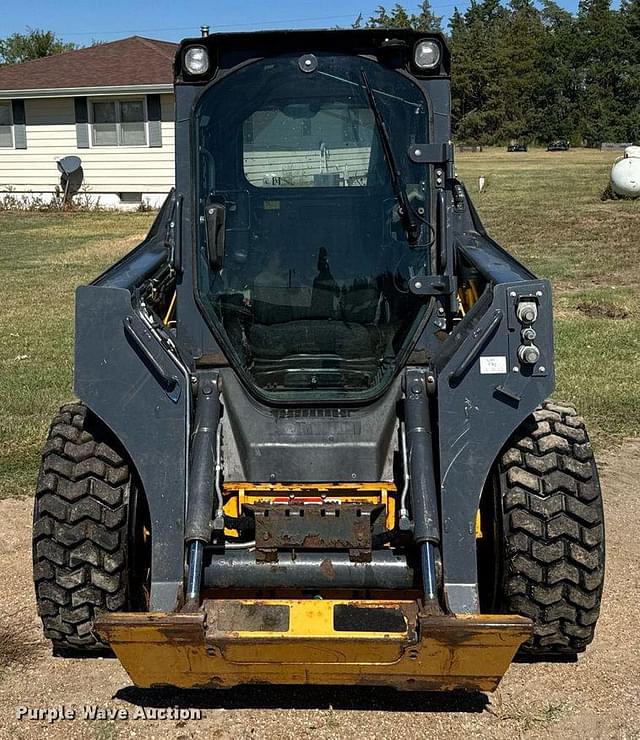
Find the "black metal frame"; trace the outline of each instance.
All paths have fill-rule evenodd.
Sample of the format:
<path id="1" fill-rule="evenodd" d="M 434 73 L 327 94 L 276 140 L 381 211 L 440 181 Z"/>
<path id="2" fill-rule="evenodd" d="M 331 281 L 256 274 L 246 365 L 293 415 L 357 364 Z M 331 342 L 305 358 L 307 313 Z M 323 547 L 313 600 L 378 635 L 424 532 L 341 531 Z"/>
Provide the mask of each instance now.
<path id="1" fill-rule="evenodd" d="M 75 392 L 113 432 L 125 447 L 147 497 L 152 529 L 151 610 L 172 610 L 181 602 L 185 589 L 186 513 L 196 489 L 189 485 L 193 419 L 197 418 L 201 384 L 219 376 L 225 428 L 224 455 L 230 480 L 271 481 L 391 481 L 401 418 L 411 423 L 427 476 L 412 486 L 414 527 L 424 545 L 423 572 L 433 563 L 432 578 L 438 577 L 437 559 L 441 559 L 445 606 L 453 612 L 479 611 L 475 523 L 481 493 L 496 458 L 512 433 L 554 388 L 551 298 L 549 283 L 538 279 L 488 237 L 462 185 L 455 179 L 450 134 L 449 54 L 442 38 L 409 31 L 353 30 L 218 35 L 183 41 L 176 57 L 176 187 L 144 243 L 91 284 L 77 289 Z M 433 168 L 434 197 L 437 205 L 438 265 L 430 284 L 412 287 L 435 303 L 427 316 L 408 363 L 382 397 L 367 405 L 332 411 L 268 406 L 238 381 L 197 302 L 195 287 L 195 244 L 198 216 L 194 209 L 193 190 L 195 159 L 191 121 L 194 105 L 206 85 L 263 56 L 290 51 L 310 52 L 340 50 L 385 62 L 392 54 L 405 60 L 403 73 L 414 77 L 430 101 L 432 113 L 431 141 L 415 146 L 407 155 Z M 160 272 L 176 280 L 178 315 L 175 335 L 166 331 L 144 302 L 143 287 Z M 527 299 L 537 302 L 536 343 L 542 353 L 539 363 L 529 368 L 520 363 L 521 325 L 517 317 L 518 301 Z M 458 274 L 463 264 L 477 273 L 485 290 L 465 318 L 456 323 Z M 444 51 L 437 70 L 417 74 L 409 58 L 416 42 L 425 37 L 437 39 Z M 202 79 L 187 75 L 181 67 L 184 50 L 193 44 L 206 46 L 212 59 L 211 73 Z M 483 368 L 488 359 L 497 357 L 505 372 Z M 191 528 L 191 542 L 202 542 L 202 531 Z M 355 566 L 347 560 L 341 567 L 347 579 Z M 421 424 L 427 424 L 429 434 L 420 436 Z M 251 569 L 237 557 L 238 568 Z M 205 569 L 206 584 L 214 577 Z"/>

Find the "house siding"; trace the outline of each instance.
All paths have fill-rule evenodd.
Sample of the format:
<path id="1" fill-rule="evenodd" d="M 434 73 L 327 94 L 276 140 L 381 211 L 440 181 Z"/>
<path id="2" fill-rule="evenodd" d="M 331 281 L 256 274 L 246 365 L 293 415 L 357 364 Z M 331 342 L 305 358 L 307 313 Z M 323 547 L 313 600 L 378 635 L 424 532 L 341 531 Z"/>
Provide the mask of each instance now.
<path id="1" fill-rule="evenodd" d="M 26 149 L 0 148 L 0 196 L 9 189 L 18 194 L 51 195 L 61 181 L 56 161 L 64 156 L 75 155 L 81 158 L 84 175 L 84 186 L 90 197 L 100 197 L 103 204 L 118 205 L 120 193 L 139 193 L 158 205 L 174 184 L 174 95 L 160 94 L 160 115 L 161 146 L 124 147 L 120 146 L 78 148 L 74 97 L 24 99 L 26 126 Z M 318 172 L 339 172 L 343 183 L 362 184 L 366 181 L 370 149 L 362 146 L 335 146 L 323 157 L 319 150 L 299 151 L 256 150 L 244 152 L 244 168 L 248 179 L 257 186 L 269 186 L 273 178 L 282 178 L 284 185 L 292 172 L 297 177 L 310 178 Z"/>
<path id="2" fill-rule="evenodd" d="M 19 193 L 52 193 L 60 181 L 60 175 L 55 161 L 63 156 L 74 155 L 81 157 L 84 174 L 84 183 L 90 195 L 111 194 L 123 192 L 140 192 L 144 194 L 165 194 L 174 184 L 174 100 L 172 94 L 160 95 L 162 146 L 78 148 L 73 97 L 25 99 L 27 149 L 0 149 L 0 191 L 10 188 Z"/>
<path id="3" fill-rule="evenodd" d="M 244 172 L 249 181 L 257 186 L 268 186 L 271 182 L 271 178 L 282 178 L 284 185 L 289 178 L 310 180 L 314 174 L 338 172 L 342 181 L 352 181 L 358 178 L 361 184 L 365 184 L 368 170 L 370 155 L 370 147 L 337 147 L 328 151 L 324 158 L 317 149 L 296 151 L 253 151 L 244 153 Z"/>

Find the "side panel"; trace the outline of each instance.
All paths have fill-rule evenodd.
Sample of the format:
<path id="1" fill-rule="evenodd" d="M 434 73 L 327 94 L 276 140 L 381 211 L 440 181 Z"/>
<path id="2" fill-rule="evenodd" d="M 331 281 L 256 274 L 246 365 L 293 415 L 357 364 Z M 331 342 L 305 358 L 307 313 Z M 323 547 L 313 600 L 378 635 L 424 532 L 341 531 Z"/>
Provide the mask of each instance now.
<path id="1" fill-rule="evenodd" d="M 184 520 L 187 465 L 187 433 L 188 395 L 185 382 L 178 368 L 152 337 L 146 336 L 144 327 L 133 311 L 130 292 L 125 289 L 82 285 L 76 291 L 75 393 L 109 427 L 124 446 L 137 471 L 146 495 L 150 511 L 152 535 L 152 583 L 150 609 L 155 610 L 174 610 L 178 594 L 182 592 L 184 553 Z M 125 318 L 130 318 L 159 365 L 168 375 L 176 378 L 179 387 L 169 395 L 150 371 L 146 359 L 124 331 Z"/>
<path id="2" fill-rule="evenodd" d="M 443 355 L 447 358 L 438 373 L 438 412 L 442 521 L 442 546 L 445 592 L 449 608 L 456 613 L 479 611 L 476 555 L 475 520 L 482 490 L 494 461 L 512 433 L 554 389 L 552 317 L 550 284 L 545 281 L 518 281 L 494 286 L 491 306 L 475 320 L 470 316 L 471 327 L 465 331 L 454 331 L 443 347 Z M 516 317 L 516 306 L 519 298 L 532 296 L 538 301 L 538 318 L 535 324 L 537 345 L 541 351 L 540 361 L 532 370 L 520 364 L 517 357 L 521 326 Z"/>

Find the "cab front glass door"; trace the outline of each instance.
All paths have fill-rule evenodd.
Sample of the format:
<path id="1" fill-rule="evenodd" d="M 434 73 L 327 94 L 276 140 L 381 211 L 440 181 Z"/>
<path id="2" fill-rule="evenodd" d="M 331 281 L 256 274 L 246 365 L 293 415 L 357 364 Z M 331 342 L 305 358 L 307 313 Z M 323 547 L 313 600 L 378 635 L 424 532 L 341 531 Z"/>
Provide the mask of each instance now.
<path id="1" fill-rule="evenodd" d="M 434 230 L 430 224 L 431 201 L 427 168 L 409 160 L 409 146 L 428 140 L 428 108 L 418 84 L 398 71 L 368 59 L 346 55 L 318 55 L 314 71 L 304 72 L 301 55 L 285 55 L 253 63 L 211 85 L 201 96 L 196 117 L 199 174 L 198 207 L 200 216 L 198 289 L 201 303 L 232 361 L 259 393 L 272 398 L 312 397 L 337 400 L 375 395 L 389 382 L 426 309 L 425 299 L 409 293 L 409 278 L 430 272 Z M 413 217 L 421 227 L 418 242 L 409 244 L 385 157 L 382 138 L 363 84 L 363 71 L 384 122 Z"/>

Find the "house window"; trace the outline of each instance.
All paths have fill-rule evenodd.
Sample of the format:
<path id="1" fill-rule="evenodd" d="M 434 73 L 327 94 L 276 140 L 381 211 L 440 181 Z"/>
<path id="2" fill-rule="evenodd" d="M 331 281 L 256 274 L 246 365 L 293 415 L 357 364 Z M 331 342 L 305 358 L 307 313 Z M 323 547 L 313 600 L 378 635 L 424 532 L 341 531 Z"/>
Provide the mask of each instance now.
<path id="1" fill-rule="evenodd" d="M 141 98 L 137 100 L 125 99 L 123 100 L 101 100 L 92 102 L 92 140 L 94 146 L 147 146 L 147 141 L 146 111 L 144 102 Z"/>
<path id="2" fill-rule="evenodd" d="M 140 204 L 142 201 L 142 192 L 119 192 L 119 196 L 121 204 Z"/>
<path id="3" fill-rule="evenodd" d="M 12 114 L 10 102 L 0 102 L 0 147 L 9 148 L 13 147 Z"/>

